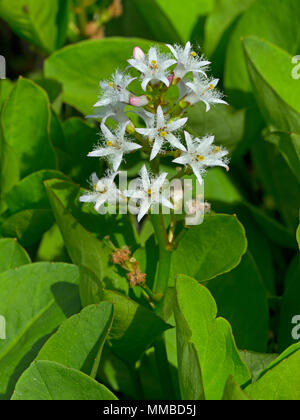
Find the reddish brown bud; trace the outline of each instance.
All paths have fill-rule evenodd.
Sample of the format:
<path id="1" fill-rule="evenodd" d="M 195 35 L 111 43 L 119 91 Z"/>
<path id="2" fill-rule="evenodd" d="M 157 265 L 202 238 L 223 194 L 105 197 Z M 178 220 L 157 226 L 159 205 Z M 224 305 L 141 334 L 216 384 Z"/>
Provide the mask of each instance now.
<path id="1" fill-rule="evenodd" d="M 146 281 L 146 274 L 141 272 L 139 271 L 141 270 L 136 270 L 138 271 L 133 271 L 127 274 L 127 277 L 129 281 L 130 285 L 130 287 L 135 287 L 133 286 L 144 284 Z"/>
<path id="2" fill-rule="evenodd" d="M 126 246 L 122 247 L 124 248 L 118 249 L 112 253 L 112 262 L 115 264 L 123 265 L 128 261 L 131 259 L 131 254 L 130 249 Z"/>

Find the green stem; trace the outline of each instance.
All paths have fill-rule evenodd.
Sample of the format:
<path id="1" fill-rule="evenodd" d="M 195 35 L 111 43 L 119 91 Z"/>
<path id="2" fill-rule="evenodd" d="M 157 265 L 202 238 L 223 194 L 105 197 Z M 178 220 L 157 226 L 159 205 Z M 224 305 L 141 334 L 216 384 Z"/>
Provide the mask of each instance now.
<path id="1" fill-rule="evenodd" d="M 158 302 L 155 309 L 157 314 L 159 314 L 161 308 L 162 300 L 167 290 L 170 270 L 171 266 L 171 253 L 168 249 L 169 244 L 162 214 L 158 215 L 151 215 L 151 219 L 157 240 L 159 247 L 159 259 L 158 268 L 153 289 L 154 294 L 160 296 L 160 302 Z M 154 344 L 155 354 L 161 386 L 166 400 L 173 400 L 175 396 L 169 362 L 168 360 L 164 336 L 162 335 Z"/>
<path id="2" fill-rule="evenodd" d="M 171 252 L 167 249 L 168 245 L 168 242 L 166 230 L 164 226 L 163 219 L 162 215 L 151 215 L 151 219 L 155 233 L 159 248 L 159 259 L 158 268 L 153 288 L 153 293 L 162 297 L 164 296 L 166 291 L 168 287 L 168 283 L 171 264 Z"/>

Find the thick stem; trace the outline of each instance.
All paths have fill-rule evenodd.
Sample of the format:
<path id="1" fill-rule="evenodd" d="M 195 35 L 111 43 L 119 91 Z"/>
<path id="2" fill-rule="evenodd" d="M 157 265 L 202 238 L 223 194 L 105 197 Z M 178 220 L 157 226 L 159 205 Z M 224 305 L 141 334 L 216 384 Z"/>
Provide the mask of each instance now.
<path id="1" fill-rule="evenodd" d="M 158 268 L 154 284 L 153 289 L 154 294 L 163 297 L 168 287 L 168 283 L 171 264 L 171 252 L 167 248 L 168 244 L 168 240 L 166 230 L 164 226 L 163 219 L 162 215 L 151 215 L 151 219 L 155 233 L 159 248 L 159 257 Z"/>
<path id="2" fill-rule="evenodd" d="M 160 302 L 157 303 L 155 309 L 156 313 L 159 314 L 161 308 L 162 300 L 167 290 L 171 264 L 171 253 L 168 247 L 168 238 L 162 215 L 151 215 L 151 219 L 159 247 L 159 257 L 158 268 L 153 289 L 154 294 L 160 297 Z M 154 344 L 155 356 L 162 389 L 166 400 L 171 400 L 175 399 L 175 393 L 170 369 L 170 365 L 168 360 L 164 336 L 163 334 Z"/>

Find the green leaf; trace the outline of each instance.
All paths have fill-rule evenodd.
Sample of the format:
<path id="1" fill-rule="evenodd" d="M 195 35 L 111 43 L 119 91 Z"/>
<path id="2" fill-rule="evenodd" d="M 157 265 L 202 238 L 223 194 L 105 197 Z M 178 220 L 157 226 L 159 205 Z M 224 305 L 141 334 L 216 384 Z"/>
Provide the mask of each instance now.
<path id="1" fill-rule="evenodd" d="M 57 224 L 53 224 L 53 226 L 45 233 L 41 239 L 37 253 L 36 258 L 37 261 L 62 262 L 68 262 L 70 261 L 65 247 L 63 239 Z"/>
<path id="2" fill-rule="evenodd" d="M 68 317 L 79 311 L 81 306 L 79 298 L 78 287 L 80 274 L 79 269 L 75 266 L 64 264 L 37 263 L 6 271 L 0 275 L 0 302 L 1 314 L 6 318 L 6 332 L 7 340 L 0 340 L 0 367 L 1 371 L 0 386 L 0 394 L 1 398 L 9 397 L 20 374 L 27 368 L 51 333 Z"/>
<path id="3" fill-rule="evenodd" d="M 36 360 L 45 360 L 59 363 L 67 367 L 79 370 L 90 375 L 96 360 L 99 364 L 101 354 L 104 343 L 112 325 L 113 315 L 113 305 L 107 302 L 102 303 L 84 308 L 79 314 L 75 315 L 64 322 L 59 329 L 47 342 L 43 347 L 38 355 Z M 99 367 L 95 365 L 96 369 Z"/>
<path id="4" fill-rule="evenodd" d="M 50 179 L 62 179 L 66 180 L 67 178 L 64 174 L 58 171 L 47 170 L 43 170 L 31 174 L 23 179 L 6 194 L 6 200 L 10 214 L 14 214 L 23 210 L 34 209 L 46 209 L 50 210 L 51 208 L 47 195 L 43 181 Z"/>
<path id="5" fill-rule="evenodd" d="M 190 0 L 187 7 L 183 7 L 182 0 L 156 0 L 157 5 L 161 8 L 161 10 L 167 17 L 178 33 L 182 41 L 186 42 L 190 40 L 192 35 L 193 29 L 199 24 L 198 21 L 200 17 L 206 15 L 211 12 L 213 5 L 213 0 L 203 0 L 200 2 L 197 0 Z M 148 21 L 152 20 L 153 26 L 157 21 L 148 10 Z M 165 41 L 170 42 L 172 41 L 168 37 Z M 157 29 L 161 30 L 161 26 L 157 25 Z M 143 4 L 144 0 L 138 0 Z"/>
<path id="6" fill-rule="evenodd" d="M 227 49 L 225 79 L 225 86 L 231 92 L 230 103 L 237 107 L 244 107 L 248 104 L 253 104 L 252 90 L 244 57 L 241 39 L 250 36 L 256 36 L 265 40 L 273 43 L 284 49 L 294 56 L 299 52 L 300 42 L 297 25 L 290 24 L 300 20 L 300 4 L 292 0 L 286 0 L 283 2 L 280 0 L 260 0 L 254 2 L 239 20 L 233 32 Z M 292 65 L 287 75 L 281 75 L 284 77 L 291 75 Z M 280 10 L 280 19 L 277 17 Z M 272 75 L 278 74 L 275 70 Z"/>
<path id="7" fill-rule="evenodd" d="M 20 78 L 18 81 L 2 111 L 2 120 L 3 136 L 6 143 L 14 152 L 19 159 L 20 172 L 21 178 L 41 169 L 55 169 L 56 165 L 56 160 L 54 152 L 49 139 L 50 117 L 51 119 L 49 100 L 44 90 L 31 81 L 26 79 Z"/>
<path id="8" fill-rule="evenodd" d="M 4 200 L 5 195 L 19 180 L 20 175 L 19 172 L 19 164 L 17 156 L 10 146 L 5 142 L 3 137 L 1 123 L 0 126 L 0 164 L 1 168 L 0 175 L 0 212 L 4 212 L 6 209 L 6 204 Z"/>
<path id="9" fill-rule="evenodd" d="M 291 72 L 292 55 L 275 45 L 255 37 L 248 37 L 243 42 L 245 52 L 247 61 L 247 65 L 255 97 L 266 122 L 268 124 L 281 130 L 287 130 L 300 133 L 300 107 L 299 102 L 300 86 L 297 80 L 293 79 Z M 278 71 L 273 71 L 275 67 Z"/>
<path id="10" fill-rule="evenodd" d="M 147 49 L 151 46 L 151 42 L 142 39 L 110 38 L 105 38 L 107 39 L 87 41 L 72 45 L 65 48 L 52 55 L 45 63 L 45 71 L 46 77 L 55 79 L 63 85 L 64 94 L 63 98 L 66 103 L 73 106 L 84 114 L 93 114 L 93 105 L 97 102 L 97 98 L 99 91 L 99 80 L 109 78 L 116 68 L 126 69 L 127 61 L 131 56 L 134 46 L 138 45 L 143 49 Z M 82 63 L 84 63 L 84 71 L 82 71 Z M 78 78 L 80 78 L 80 84 L 78 84 Z"/>
<path id="11" fill-rule="evenodd" d="M 102 239 L 109 234 L 116 245 L 118 245 L 117 238 L 125 236 L 130 244 L 135 243 L 129 239 L 132 238 L 132 232 L 123 219 L 118 221 L 117 217 L 113 215 L 107 218 L 98 214 L 93 214 L 85 213 L 79 202 L 79 188 L 74 184 L 67 182 L 56 180 L 51 180 L 45 182 L 51 205 L 58 225 L 61 231 L 69 255 L 71 259 L 75 264 L 86 267 L 93 272 L 99 279 L 104 281 L 107 287 L 127 292 L 128 290 L 128 283 L 125 277 L 121 277 L 118 273 L 116 267 L 111 264 L 111 249 L 102 241 L 97 239 L 96 235 L 87 230 L 86 228 L 96 228 Z M 85 227 L 80 223 L 82 220 L 85 224 Z M 116 231 L 116 237 L 113 235 Z"/>
<path id="12" fill-rule="evenodd" d="M 104 285 L 102 281 L 90 270 L 85 267 L 80 266 L 81 275 L 79 289 L 81 302 L 83 307 L 85 307 L 93 304 L 98 303 L 103 299 Z"/>
<path id="13" fill-rule="evenodd" d="M 216 140 L 216 144 L 221 144 L 231 152 L 236 148 L 243 138 L 246 129 L 245 125 L 246 117 L 246 111 L 245 109 L 237 111 L 226 105 L 219 105 L 211 109 L 211 111 L 207 113 L 203 104 L 198 104 L 198 105 L 191 107 L 188 111 L 189 120 L 187 125 L 193 134 L 199 137 L 203 137 L 209 133 L 213 132 Z"/>
<path id="14" fill-rule="evenodd" d="M 222 400 L 227 401 L 238 401 L 236 400 L 243 401 L 248 401 L 252 399 L 237 385 L 232 376 L 230 376 L 226 384 L 223 397 Z"/>
<path id="15" fill-rule="evenodd" d="M 300 249 L 300 226 L 299 224 L 296 235 L 299 249 Z"/>
<path id="16" fill-rule="evenodd" d="M 275 280 L 275 276 L 273 263 L 271 249 L 271 245 L 265 232 L 263 232 L 261 228 L 251 213 L 243 203 L 234 209 L 245 228 L 248 242 L 248 249 L 251 254 L 260 273 L 260 276 L 269 296 L 276 296 Z M 275 234 L 275 229 L 273 229 L 273 230 Z"/>
<path id="17" fill-rule="evenodd" d="M 104 300 L 113 303 L 114 307 L 114 320 L 109 339 L 114 353 L 122 360 L 132 366 L 137 362 L 148 347 L 152 345 L 156 338 L 157 338 L 170 327 L 159 317 L 150 310 L 140 305 L 134 301 L 119 293 L 108 290 L 104 291 Z"/>
<path id="18" fill-rule="evenodd" d="M 266 366 L 264 370 L 261 374 L 260 377 L 261 377 L 270 370 L 277 366 L 278 365 L 283 361 L 288 358 L 295 353 L 299 351 L 300 347 L 300 342 L 294 344 L 289 347 L 279 355 L 276 355 L 276 358 L 273 359 L 268 366 Z"/>
<path id="19" fill-rule="evenodd" d="M 179 373 L 182 398 L 187 399 L 196 395 L 199 384 L 199 374 L 198 381 L 193 380 L 187 382 L 187 375 L 194 371 L 198 371 L 201 366 L 205 397 L 209 400 L 219 400 L 222 398 L 225 386 L 229 375 L 233 375 L 239 385 L 246 383 L 250 379 L 250 374 L 247 368 L 241 360 L 234 341 L 230 325 L 224 318 L 216 318 L 217 314 L 217 309 L 216 304 L 209 291 L 195 280 L 187 276 L 179 275 L 176 284 L 177 296 L 177 304 L 175 307 L 175 316 L 177 328 Z M 195 351 L 192 358 L 188 357 L 192 347 L 194 346 Z M 185 383 L 189 383 L 189 387 L 183 388 Z M 198 360 L 197 364 L 196 355 Z"/>
<path id="20" fill-rule="evenodd" d="M 8 237 L 17 238 L 21 244 L 26 247 L 34 244 L 38 242 L 43 234 L 51 227 L 54 221 L 53 215 L 51 210 L 41 209 L 34 210 L 25 210 L 17 213 L 9 217 L 4 221 L 0 227 L 0 232 L 3 236 Z"/>
<path id="21" fill-rule="evenodd" d="M 256 172 L 261 179 L 266 193 L 271 197 L 272 207 L 273 211 L 280 211 L 282 218 L 290 232 L 294 234 L 299 222 L 300 193 L 300 186 L 292 172 L 276 146 L 268 142 L 262 141 L 256 143 L 252 150 L 252 155 Z"/>
<path id="22" fill-rule="evenodd" d="M 205 180 L 205 199 L 209 202 L 216 201 L 220 201 L 224 203 L 233 203 L 240 202 L 244 199 L 241 194 L 231 180 L 227 173 L 223 169 L 219 168 L 211 168 L 207 173 Z"/>
<path id="23" fill-rule="evenodd" d="M 186 274 L 194 277 L 199 281 L 206 281 L 231 270 L 239 264 L 243 255 L 246 251 L 247 247 L 247 242 L 244 229 L 243 227 L 235 216 L 223 215 L 210 215 L 206 217 L 202 225 L 195 227 L 186 231 L 180 242 L 178 247 L 174 252 L 172 258 L 173 272 L 179 274 Z"/>
<path id="24" fill-rule="evenodd" d="M 16 34 L 37 46 L 47 53 L 51 52 L 62 45 L 65 37 L 67 21 L 68 1 L 52 0 L 43 4 L 38 0 L 27 0 L 25 4 L 23 0 L 1 0 L 0 5 L 0 16 L 9 24 Z"/>
<path id="25" fill-rule="evenodd" d="M 132 0 L 132 7 L 134 12 L 137 16 L 138 20 L 142 22 L 143 26 L 145 27 L 143 32 L 145 32 L 144 37 L 149 39 L 153 39 L 157 41 L 164 42 L 170 42 L 172 43 L 181 42 L 181 38 L 178 31 L 178 24 L 176 29 L 173 21 L 171 20 L 167 8 L 167 14 L 163 7 L 164 3 L 158 0 Z M 131 18 L 131 22 L 134 18 L 134 14 Z M 176 6 L 174 4 L 172 7 Z"/>
<path id="26" fill-rule="evenodd" d="M 266 291 L 259 272 L 255 263 L 251 255 L 248 252 L 243 258 L 238 267 L 229 273 L 218 277 L 208 282 L 208 287 L 217 303 L 219 315 L 230 321 L 238 348 L 242 349 L 246 349 L 258 352 L 267 352 L 269 325 L 269 311 Z"/>
<path id="27" fill-rule="evenodd" d="M 25 250 L 18 244 L 16 240 L 12 239 L 4 239 L 0 239 L 0 273 L 23 265 L 30 264 L 30 258 Z"/>
<path id="28" fill-rule="evenodd" d="M 297 324 L 293 323 L 294 317 L 300 316 L 299 304 L 300 288 L 300 284 L 299 280 L 300 276 L 300 258 L 298 253 L 295 258 L 292 262 L 287 273 L 285 281 L 285 289 L 282 302 L 281 303 L 280 317 L 279 332 L 279 348 L 281 351 L 285 349 L 290 345 L 294 343 L 300 339 L 293 338 L 292 332 L 295 330 L 297 334 L 295 335 L 299 337 L 299 326 L 297 330 Z M 300 320 L 298 320 L 298 325 Z"/>
<path id="29" fill-rule="evenodd" d="M 57 363 L 45 361 L 39 361 L 33 363 L 27 371 L 21 377 L 16 387 L 12 400 L 33 400 L 72 401 L 93 400 L 97 401 L 106 400 L 118 400 L 105 386 L 100 384 L 86 375 L 76 370 L 68 368 Z"/>
<path id="30" fill-rule="evenodd" d="M 215 0 L 213 11 L 209 15 L 206 21 L 205 28 L 205 39 L 204 48 L 205 52 L 211 59 L 214 73 L 216 69 L 218 73 L 223 72 L 224 63 L 226 58 L 226 54 L 227 46 L 230 40 L 230 36 L 235 26 L 237 20 L 250 6 L 255 0 L 231 0 L 230 2 L 226 0 Z"/>
<path id="31" fill-rule="evenodd" d="M 289 357 L 283 360 L 265 373 L 257 382 L 248 386 L 245 390 L 250 396 L 257 400 L 300 400 L 300 373 L 299 369 L 300 357 L 300 351 L 298 350 Z"/>
<path id="32" fill-rule="evenodd" d="M 295 240 L 293 236 L 288 229 L 276 220 L 272 218 L 264 212 L 258 208 L 254 206 L 249 203 L 245 203 L 245 209 L 252 215 L 256 222 L 259 226 L 264 234 L 273 242 L 277 245 L 292 249 L 295 248 Z"/>
<path id="33" fill-rule="evenodd" d="M 1 79 L 0 84 L 0 113 L 2 108 L 2 107 L 5 102 L 8 98 L 10 94 L 13 89 L 14 85 L 14 83 L 8 79 Z"/>
<path id="34" fill-rule="evenodd" d="M 270 364 L 270 363 L 274 361 L 278 356 L 277 354 L 257 353 L 249 351 L 243 350 L 245 351 L 240 351 L 240 355 L 245 364 L 247 365 L 251 373 L 252 377 L 252 382 L 255 382 L 261 375 Z"/>
<path id="35" fill-rule="evenodd" d="M 294 174 L 297 178 L 300 183 L 300 135 L 293 133 L 284 132 L 276 131 L 269 134 L 266 139 L 272 143 L 276 144 L 279 150 L 291 169 Z"/>
<path id="36" fill-rule="evenodd" d="M 92 150 L 99 140 L 98 129 L 95 127 L 89 125 L 79 118 L 70 118 L 64 122 L 63 129 L 65 142 L 61 147 L 68 157 L 69 160 L 63 168 L 65 173 L 68 173 L 71 178 L 82 185 L 86 185 L 86 181 L 93 172 L 98 172 L 100 164 L 98 160 L 87 157 L 88 153 Z"/>

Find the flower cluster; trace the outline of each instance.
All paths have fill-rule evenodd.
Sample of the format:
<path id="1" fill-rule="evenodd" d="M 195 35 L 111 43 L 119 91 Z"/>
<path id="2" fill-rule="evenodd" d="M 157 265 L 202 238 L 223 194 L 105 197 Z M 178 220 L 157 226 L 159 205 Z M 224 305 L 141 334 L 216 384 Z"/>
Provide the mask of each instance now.
<path id="1" fill-rule="evenodd" d="M 142 219 L 153 205 L 160 205 L 173 209 L 173 203 L 163 196 L 164 183 L 168 175 L 167 171 L 159 174 L 159 158 L 170 155 L 174 164 L 183 165 L 181 176 L 194 174 L 201 185 L 204 174 L 209 167 L 220 166 L 229 170 L 228 165 L 227 150 L 214 144 L 214 136 L 208 136 L 201 138 L 194 137 L 187 131 L 188 119 L 186 115 L 188 109 L 197 103 L 204 102 L 207 113 L 214 104 L 225 104 L 222 93 L 216 88 L 219 80 L 208 77 L 207 73 L 210 63 L 196 53 L 189 42 L 184 47 L 177 45 L 167 45 L 165 53 L 152 46 L 146 54 L 139 46 L 134 48 L 132 58 L 128 60 L 129 66 L 124 72 L 117 70 L 110 79 L 100 83 L 101 93 L 94 112 L 93 118 L 101 119 L 100 131 L 101 141 L 88 156 L 106 159 L 110 168 L 109 172 L 100 180 L 93 174 L 91 180 L 93 191 L 87 193 L 79 199 L 83 202 L 94 202 L 96 211 L 103 213 L 105 205 L 115 202 L 117 197 L 124 196 L 138 201 L 139 205 L 138 222 Z M 121 193 L 116 186 L 115 179 L 126 155 L 138 151 L 149 158 L 150 173 L 145 165 L 141 168 L 140 177 L 136 179 L 135 187 Z M 139 94 L 134 90 L 140 85 Z M 175 93 L 169 96 L 171 90 Z"/>

